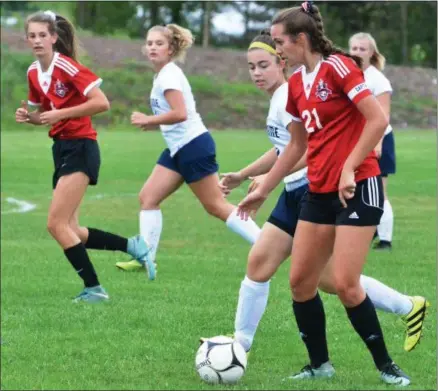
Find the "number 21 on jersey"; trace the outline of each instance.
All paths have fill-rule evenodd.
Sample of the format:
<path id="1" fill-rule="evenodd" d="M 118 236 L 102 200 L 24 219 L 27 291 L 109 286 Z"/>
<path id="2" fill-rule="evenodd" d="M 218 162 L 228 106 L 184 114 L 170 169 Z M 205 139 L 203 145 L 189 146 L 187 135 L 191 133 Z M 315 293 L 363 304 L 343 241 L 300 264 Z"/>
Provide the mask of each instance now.
<path id="1" fill-rule="evenodd" d="M 311 112 L 308 110 L 304 110 L 302 113 L 302 117 L 305 122 L 305 128 L 308 133 L 312 133 L 315 131 L 314 127 L 310 126 L 311 120 L 312 122 L 312 117 L 314 118 L 316 125 L 319 130 L 323 128 L 323 127 L 320 121 L 316 108 L 312 108 Z"/>

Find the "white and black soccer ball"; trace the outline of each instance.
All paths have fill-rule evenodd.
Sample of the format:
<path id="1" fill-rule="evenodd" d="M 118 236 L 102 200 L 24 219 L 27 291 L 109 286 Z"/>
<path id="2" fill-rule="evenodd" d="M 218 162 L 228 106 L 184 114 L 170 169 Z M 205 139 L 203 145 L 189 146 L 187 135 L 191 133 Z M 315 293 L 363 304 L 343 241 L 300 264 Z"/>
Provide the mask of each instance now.
<path id="1" fill-rule="evenodd" d="M 199 348 L 196 354 L 195 365 L 197 371 L 202 380 L 210 384 L 234 384 L 238 382 L 244 374 L 247 364 L 247 356 L 245 351 L 241 344 L 230 337 L 222 336 L 216 336 L 205 341 Z"/>

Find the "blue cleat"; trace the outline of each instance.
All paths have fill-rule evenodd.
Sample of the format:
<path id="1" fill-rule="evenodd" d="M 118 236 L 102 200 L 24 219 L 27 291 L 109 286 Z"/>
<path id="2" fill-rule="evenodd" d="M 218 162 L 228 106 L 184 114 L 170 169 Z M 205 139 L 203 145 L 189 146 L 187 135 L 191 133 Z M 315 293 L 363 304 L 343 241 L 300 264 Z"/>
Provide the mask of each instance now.
<path id="1" fill-rule="evenodd" d="M 109 296 L 106 292 L 102 286 L 98 285 L 98 286 L 86 288 L 77 296 L 73 299 L 74 304 L 75 303 L 84 302 L 95 303 L 109 300 Z"/>
<path id="2" fill-rule="evenodd" d="M 143 267 L 146 269 L 148 276 L 149 280 L 155 280 L 156 276 L 156 264 L 152 258 L 151 249 L 149 245 L 141 235 L 136 236 L 128 239 L 128 252 L 134 259 L 134 261 L 126 262 L 119 262 L 115 265 L 120 269 L 128 271 L 137 270 Z"/>

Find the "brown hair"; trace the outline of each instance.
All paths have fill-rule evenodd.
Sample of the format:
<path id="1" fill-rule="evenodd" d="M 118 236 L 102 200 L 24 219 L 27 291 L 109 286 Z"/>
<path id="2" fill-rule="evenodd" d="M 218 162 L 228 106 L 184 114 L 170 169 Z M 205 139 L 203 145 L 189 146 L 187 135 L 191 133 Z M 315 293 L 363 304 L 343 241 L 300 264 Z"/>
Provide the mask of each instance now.
<path id="1" fill-rule="evenodd" d="M 290 35 L 294 41 L 299 33 L 304 33 L 307 35 L 312 51 L 320 53 L 325 57 L 327 57 L 333 54 L 341 54 L 347 57 L 353 58 L 360 68 L 362 64 L 362 60 L 356 56 L 352 56 L 334 45 L 330 39 L 325 35 L 322 17 L 317 6 L 313 5 L 311 1 L 308 1 L 302 4 L 304 5 L 281 10 L 274 18 L 271 25 L 280 24 L 284 26 L 286 34 Z"/>
<path id="2" fill-rule="evenodd" d="M 26 19 L 25 26 L 25 31 L 27 36 L 29 23 L 47 23 L 49 32 L 52 36 L 56 33 L 58 37 L 56 42 L 53 46 L 54 50 L 77 61 L 79 50 L 79 43 L 76 37 L 74 26 L 65 18 L 50 11 L 41 11 L 31 15 Z"/>
<path id="3" fill-rule="evenodd" d="M 253 38 L 249 47 L 248 51 L 256 49 L 257 48 L 251 48 L 251 44 L 258 42 L 265 44 L 269 46 L 275 51 L 276 48 L 275 43 L 270 33 L 270 29 L 266 28 L 261 31 L 257 36 Z M 285 76 L 286 80 L 288 75 L 287 70 L 287 66 L 283 69 L 284 78 Z M 278 65 L 279 64 L 282 58 L 278 55 L 276 55 L 276 60 Z M 274 53 L 268 52 L 272 55 Z M 286 64 L 287 65 L 287 61 Z"/>
<path id="4" fill-rule="evenodd" d="M 378 49 L 377 44 L 374 38 L 371 34 L 363 32 L 359 32 L 350 37 L 349 41 L 349 45 L 351 48 L 351 44 L 352 40 L 356 39 L 363 40 L 361 39 L 366 39 L 369 43 L 370 47 L 373 52 L 373 54 L 370 59 L 370 64 L 371 64 L 381 71 L 384 69 L 386 61 L 385 57 L 380 53 Z"/>
<path id="5" fill-rule="evenodd" d="M 161 32 L 168 39 L 170 48 L 173 50 L 172 59 L 177 61 L 184 62 L 187 50 L 192 46 L 194 42 L 194 38 L 191 31 L 176 24 L 169 24 L 162 26 L 158 25 L 153 27 L 149 29 L 149 31 L 154 30 Z"/>

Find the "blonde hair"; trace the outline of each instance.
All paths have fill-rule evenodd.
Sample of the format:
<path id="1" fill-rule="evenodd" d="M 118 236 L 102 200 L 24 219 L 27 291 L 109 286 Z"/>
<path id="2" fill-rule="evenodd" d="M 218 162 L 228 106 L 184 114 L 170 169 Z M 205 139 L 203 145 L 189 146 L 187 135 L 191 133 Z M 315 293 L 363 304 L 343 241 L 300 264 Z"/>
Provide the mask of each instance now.
<path id="1" fill-rule="evenodd" d="M 172 59 L 180 62 L 184 62 L 186 55 L 187 50 L 192 46 L 195 40 L 191 32 L 191 31 L 176 24 L 169 24 L 164 26 L 157 25 L 152 27 L 149 31 L 155 30 L 160 32 L 168 39 L 169 45 L 172 50 Z"/>
<path id="2" fill-rule="evenodd" d="M 370 64 L 371 64 L 381 71 L 384 69 L 386 61 L 385 57 L 379 52 L 376 42 L 374 38 L 371 34 L 363 32 L 359 32 L 350 37 L 349 41 L 349 45 L 351 48 L 351 42 L 356 39 L 359 40 L 366 39 L 369 43 L 370 47 L 373 52 L 373 54 L 371 58 L 370 59 Z"/>

